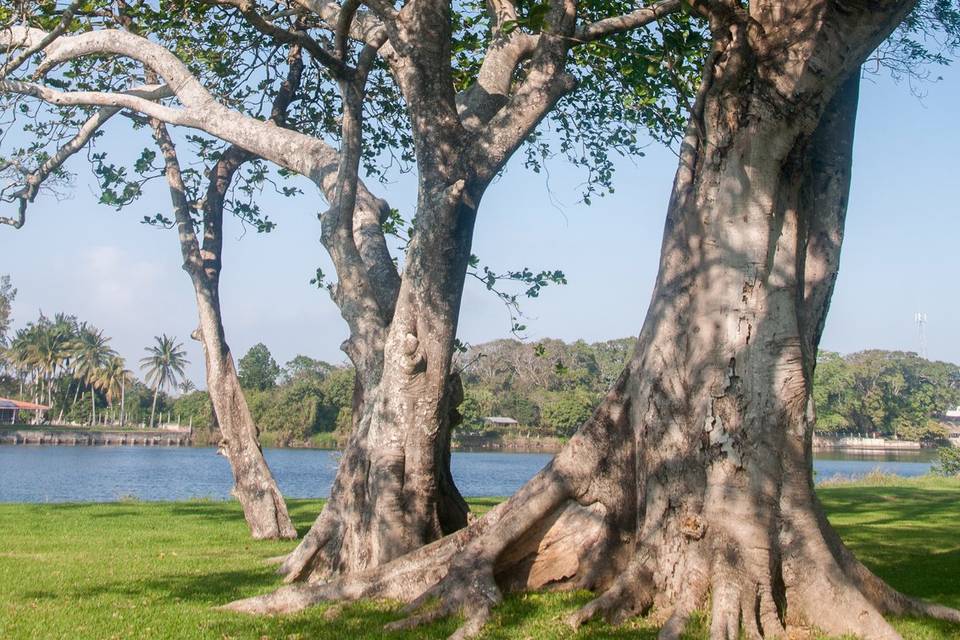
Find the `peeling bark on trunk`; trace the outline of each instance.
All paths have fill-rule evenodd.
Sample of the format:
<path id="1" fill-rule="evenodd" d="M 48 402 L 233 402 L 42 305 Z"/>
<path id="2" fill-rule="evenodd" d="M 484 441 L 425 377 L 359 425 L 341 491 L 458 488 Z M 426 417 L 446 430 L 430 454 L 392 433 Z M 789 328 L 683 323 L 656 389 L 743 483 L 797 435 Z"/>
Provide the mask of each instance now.
<path id="1" fill-rule="evenodd" d="M 632 361 L 595 413 L 550 464 L 507 501 L 468 528 L 382 566 L 319 584 L 286 586 L 271 594 L 233 603 L 229 609 L 261 613 L 296 611 L 321 600 L 385 597 L 406 601 L 413 616 L 390 627 L 402 628 L 461 611 L 466 621 L 453 638 L 476 635 L 506 588 L 581 587 L 599 590 L 599 597 L 569 618 L 573 628 L 600 614 L 615 621 L 652 610 L 662 624 L 660 639 L 680 638 L 692 613 L 709 605 L 711 640 L 783 636 L 788 627 L 816 628 L 833 635 L 849 634 L 880 640 L 900 638 L 882 614 L 917 613 L 960 622 L 960 613 L 900 595 L 859 564 L 831 529 L 813 495 L 811 447 L 813 420 L 811 388 L 816 352 L 837 271 L 850 174 L 850 156 L 857 99 L 858 63 L 899 20 L 910 3 L 839 14 L 825 4 L 807 8 L 811 33 L 784 33 L 796 51 L 764 50 L 751 41 L 747 23 L 712 24 L 718 39 L 684 146 L 665 227 L 658 280 Z M 784 16 L 757 9 L 760 20 Z M 778 66 L 762 56 L 780 56 Z"/>

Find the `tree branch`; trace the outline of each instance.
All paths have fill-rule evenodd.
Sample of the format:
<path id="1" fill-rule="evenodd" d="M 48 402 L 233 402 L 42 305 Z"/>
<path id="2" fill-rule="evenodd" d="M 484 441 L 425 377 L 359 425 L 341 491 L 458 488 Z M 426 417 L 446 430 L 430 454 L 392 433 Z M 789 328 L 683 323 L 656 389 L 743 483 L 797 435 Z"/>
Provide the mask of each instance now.
<path id="1" fill-rule="evenodd" d="M 578 43 L 586 43 L 603 37 L 636 29 L 647 25 L 680 9 L 681 5 L 681 0 L 661 0 L 651 5 L 623 15 L 606 18 L 592 23 L 577 29 L 574 38 Z"/>
<path id="2" fill-rule="evenodd" d="M 529 58 L 536 49 L 540 37 L 518 31 L 514 31 L 507 35 L 502 34 L 496 37 L 488 48 L 476 80 L 472 85 L 457 96 L 457 105 L 461 120 L 465 128 L 470 131 L 479 131 L 509 100 L 509 93 L 514 80 L 514 74 L 518 65 Z"/>
<path id="3" fill-rule="evenodd" d="M 257 9 L 256 3 L 252 0 L 205 0 L 211 4 L 234 7 L 238 10 L 247 22 L 261 33 L 268 36 L 281 43 L 298 45 L 308 52 L 332 73 L 335 78 L 349 78 L 352 74 L 352 70 L 346 65 L 343 57 L 338 57 L 330 53 L 319 43 L 301 30 L 290 30 L 277 25 L 263 16 Z"/>
<path id="4" fill-rule="evenodd" d="M 56 171 L 71 157 L 83 148 L 102 126 L 114 115 L 120 111 L 120 107 L 102 107 L 81 126 L 76 135 L 35 170 L 26 175 L 24 187 L 14 194 L 11 199 L 18 201 L 18 213 L 16 218 L 0 217 L 0 223 L 20 229 L 25 223 L 27 206 L 33 202 L 40 189 L 49 176 Z M 156 100 L 170 95 L 169 89 L 164 85 L 153 85 L 131 90 L 125 93 L 150 100 Z M 4 81 L 0 81 L 1 86 Z"/>
<path id="5" fill-rule="evenodd" d="M 203 277 L 203 263 L 190 209 L 179 161 L 174 144 L 165 125 L 157 119 L 151 119 L 150 123 L 154 138 L 164 159 L 165 176 L 169 187 L 183 260 L 183 267 L 194 279 Z"/>
<path id="6" fill-rule="evenodd" d="M 169 50 L 140 36 L 121 30 L 106 29 L 56 39 L 48 48 L 41 67 L 44 73 L 67 61 L 88 55 L 109 54 L 124 56 L 140 62 L 163 79 L 185 108 L 172 108 L 133 93 L 87 92 L 67 92 L 30 82 L 0 80 L 0 90 L 34 97 L 54 105 L 67 106 L 97 106 L 132 110 L 166 123 L 199 129 L 296 173 L 306 176 L 319 186 L 329 201 L 334 197 L 339 161 L 337 153 L 322 140 L 233 111 L 218 102 Z M 357 197 L 363 220 L 360 246 L 369 249 L 362 252 L 383 283 L 381 300 L 394 300 L 399 278 L 378 227 L 387 205 L 374 196 L 360 182 Z M 392 314 L 392 301 L 385 310 Z M 27 30 L 20 28 L 21 35 Z"/>
<path id="7" fill-rule="evenodd" d="M 25 38 L 19 45 L 11 38 L 9 43 L 0 35 L 0 43 L 4 43 L 8 46 L 15 48 L 24 47 L 23 51 L 0 67 L 0 78 L 4 78 L 24 64 L 30 57 L 47 47 L 65 31 L 72 19 L 74 14 L 81 3 L 81 0 L 74 0 L 62 13 L 60 22 L 48 33 L 39 30 L 30 30 L 24 34 Z M 29 33 L 33 31 L 37 33 Z"/>
<path id="8" fill-rule="evenodd" d="M 348 34 L 352 39 L 369 44 L 374 44 L 378 41 L 382 44 L 386 37 L 384 25 L 374 14 L 357 9 L 350 20 Z M 320 18 L 326 28 L 335 33 L 340 22 L 342 7 L 337 3 L 330 0 L 293 0 L 294 3 Z"/>
<path id="9" fill-rule="evenodd" d="M 536 44 L 526 76 L 516 91 L 487 123 L 471 145 L 469 161 L 479 175 L 490 180 L 499 171 L 517 148 L 562 96 L 575 88 L 577 82 L 564 68 L 575 27 L 575 6 L 571 0 L 553 0 L 547 17 L 548 27 L 537 37 Z"/>

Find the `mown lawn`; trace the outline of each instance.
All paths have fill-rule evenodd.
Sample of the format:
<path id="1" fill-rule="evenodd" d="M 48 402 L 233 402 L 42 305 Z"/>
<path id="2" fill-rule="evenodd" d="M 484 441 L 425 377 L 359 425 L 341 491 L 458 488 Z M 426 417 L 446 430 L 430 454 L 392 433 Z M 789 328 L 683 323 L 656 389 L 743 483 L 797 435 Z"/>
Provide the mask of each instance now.
<path id="1" fill-rule="evenodd" d="M 125 502 L 108 504 L 0 505 L 0 639 L 66 638 L 144 638 L 361 639 L 384 638 L 383 624 L 398 617 L 396 606 L 364 603 L 347 606 L 335 617 L 323 606 L 296 616 L 257 618 L 212 610 L 216 605 L 269 590 L 279 583 L 265 559 L 287 552 L 294 543 L 250 542 L 235 502 L 146 503 Z M 960 481 L 927 479 L 825 487 L 819 491 L 839 531 L 866 563 L 902 590 L 960 608 Z M 567 638 L 573 635 L 563 623 L 564 616 L 591 597 L 588 593 L 527 595 L 507 598 L 483 637 L 491 639 Z M 960 639 L 960 627 L 915 620 L 894 621 L 906 639 Z M 586 626 L 575 637 L 591 640 L 619 637 L 655 638 L 656 631 L 639 619 L 617 630 L 600 623 Z M 291 501 L 292 514 L 302 534 L 320 508 L 320 501 Z M 455 627 L 455 621 L 446 621 L 415 632 L 390 634 L 392 638 L 445 638 Z M 496 500 L 474 500 L 474 509 L 486 510 Z M 703 624 L 689 632 L 689 638 L 705 638 Z"/>

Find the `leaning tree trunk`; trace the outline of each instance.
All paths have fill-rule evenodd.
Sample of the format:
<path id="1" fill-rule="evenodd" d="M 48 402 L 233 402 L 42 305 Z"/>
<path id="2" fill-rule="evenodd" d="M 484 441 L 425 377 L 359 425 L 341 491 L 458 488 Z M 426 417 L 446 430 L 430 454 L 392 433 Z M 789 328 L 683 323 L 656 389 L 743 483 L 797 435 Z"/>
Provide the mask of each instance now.
<path id="1" fill-rule="evenodd" d="M 196 298 L 199 326 L 194 336 L 204 347 L 207 388 L 221 437 L 218 449 L 229 461 L 234 479 L 233 495 L 239 500 L 253 539 L 292 539 L 297 537 L 284 500 L 263 455 L 259 440 L 259 434 L 242 391 L 230 349 L 226 341 L 219 300 L 219 281 L 221 268 L 223 211 L 224 199 L 235 171 L 250 155 L 234 146 L 223 153 L 211 171 L 204 204 L 202 245 L 198 242 L 174 145 L 164 125 L 153 120 L 154 137 L 162 152 L 176 220 L 184 268 L 191 278 Z"/>
<path id="2" fill-rule="evenodd" d="M 894 591 L 855 560 L 826 521 L 813 493 L 811 384 L 816 352 L 837 269 L 847 195 L 857 82 L 829 76 L 801 101 L 785 102 L 778 94 L 791 78 L 748 73 L 741 29 L 728 38 L 710 59 L 701 97 L 684 148 L 667 218 L 657 283 L 632 361 L 596 412 L 554 460 L 514 496 L 467 529 L 376 569 L 320 584 L 287 586 L 271 594 L 234 603 L 232 609 L 251 612 L 294 611 L 322 600 L 378 596 L 408 601 L 414 611 L 438 598 L 440 604 L 393 626 L 405 627 L 461 610 L 467 617 L 456 638 L 477 634 L 504 588 L 568 585 L 601 590 L 600 596 L 569 618 L 574 628 L 597 614 L 617 620 L 654 608 L 663 624 L 660 638 L 679 638 L 693 612 L 710 605 L 710 638 L 732 640 L 743 629 L 749 637 L 776 637 L 793 625 L 881 640 L 900 638 L 882 614 L 920 613 L 960 622 L 960 612 L 914 600 Z M 870 50 L 869 43 L 842 50 L 857 63 Z M 894 5 L 887 23 L 872 27 L 880 38 L 903 9 Z M 857 69 L 842 54 L 829 72 Z M 817 63 L 830 62 L 829 54 L 820 52 Z"/>
<path id="3" fill-rule="evenodd" d="M 232 355 L 224 337 L 217 292 L 195 283 L 198 314 L 200 319 L 199 336 L 204 348 L 207 388 L 221 435 L 218 450 L 229 460 L 234 480 L 233 493 L 240 503 L 253 539 L 295 539 L 297 535 L 282 495 L 264 457 L 259 441 L 259 432 L 254 422 L 239 382 Z"/>

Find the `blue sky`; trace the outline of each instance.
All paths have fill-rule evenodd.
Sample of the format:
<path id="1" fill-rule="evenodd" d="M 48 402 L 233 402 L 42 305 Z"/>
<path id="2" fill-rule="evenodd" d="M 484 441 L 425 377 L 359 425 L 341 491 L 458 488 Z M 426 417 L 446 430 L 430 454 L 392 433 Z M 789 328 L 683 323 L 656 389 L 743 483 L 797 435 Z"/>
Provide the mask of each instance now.
<path id="1" fill-rule="evenodd" d="M 846 353 L 868 348 L 919 350 L 914 312 L 927 312 L 928 356 L 960 363 L 960 211 L 956 151 L 960 143 L 955 106 L 960 103 L 960 69 L 943 69 L 943 81 L 924 85 L 925 97 L 917 99 L 906 86 L 882 77 L 866 79 L 862 88 L 850 209 L 840 276 L 822 347 Z M 556 161 L 547 175 L 530 173 L 516 160 L 483 198 L 473 251 L 494 268 L 560 268 L 568 275 L 569 285 L 545 290 L 539 299 L 525 303 L 528 340 L 546 337 L 594 341 L 637 334 L 655 278 L 664 213 L 677 159 L 667 150 L 651 145 L 646 157 L 619 161 L 615 193 L 588 206 L 578 203 L 583 174 Z M 88 171 L 79 157 L 72 167 L 78 176 L 64 201 L 41 195 L 22 231 L 0 228 L 0 273 L 10 273 L 19 292 L 14 308 L 15 327 L 35 317 L 40 312 L 68 311 L 104 329 L 132 369 L 153 336 L 165 331 L 185 341 L 191 361 L 189 376 L 203 386 L 202 351 L 187 337 L 196 324 L 191 285 L 180 267 L 179 250 L 174 231 L 152 229 L 138 222 L 143 215 L 169 211 L 168 195 L 159 183 L 137 206 L 119 213 L 98 204 Z M 256 342 L 265 342 L 281 364 L 299 353 L 336 362 L 345 360 L 339 348 L 347 330 L 328 296 L 307 284 L 318 266 L 333 273 L 320 242 L 317 215 L 324 202 L 309 188 L 297 199 L 265 198 L 265 209 L 280 226 L 273 234 L 259 235 L 231 219 L 226 236 L 222 296 L 228 341 L 238 357 Z M 472 343 L 508 336 L 510 323 L 504 307 L 477 282 L 468 282 L 461 315 L 460 338 Z M 407 176 L 376 190 L 408 216 L 415 201 L 414 181 Z M 103 144 L 109 150 L 146 143 L 146 134 L 115 123 Z"/>

